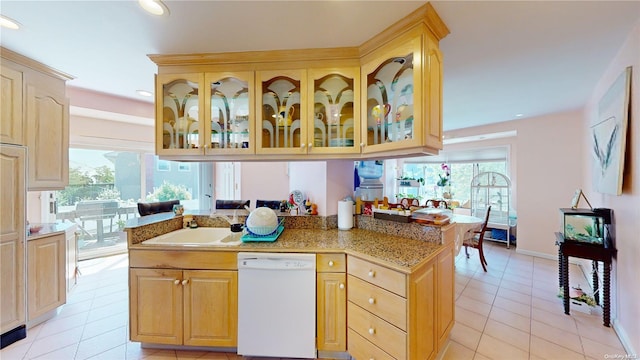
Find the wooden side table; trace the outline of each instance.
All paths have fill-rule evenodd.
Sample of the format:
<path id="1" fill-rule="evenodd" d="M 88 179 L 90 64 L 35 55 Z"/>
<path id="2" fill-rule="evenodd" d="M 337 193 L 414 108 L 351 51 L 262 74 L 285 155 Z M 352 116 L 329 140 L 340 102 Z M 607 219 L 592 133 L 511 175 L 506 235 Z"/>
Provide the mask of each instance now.
<path id="1" fill-rule="evenodd" d="M 559 285 L 563 290 L 564 313 L 570 315 L 569 279 L 568 260 L 569 256 L 592 260 L 593 276 L 592 278 L 593 282 L 594 298 L 599 305 L 600 303 L 600 297 L 598 293 L 599 285 L 597 270 L 597 261 L 603 262 L 604 266 L 602 290 L 603 325 L 610 328 L 610 274 L 612 259 L 616 252 L 616 248 L 597 246 L 570 241 L 566 242 L 562 233 L 556 232 L 556 245 L 558 245 L 559 279 Z"/>

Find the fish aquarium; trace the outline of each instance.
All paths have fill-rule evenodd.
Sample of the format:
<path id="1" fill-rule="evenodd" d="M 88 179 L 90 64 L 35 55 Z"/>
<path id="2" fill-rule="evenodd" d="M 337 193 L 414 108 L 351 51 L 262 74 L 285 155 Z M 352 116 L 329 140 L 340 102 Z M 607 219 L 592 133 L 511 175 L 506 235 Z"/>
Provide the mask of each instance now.
<path id="1" fill-rule="evenodd" d="M 609 247 L 609 227 L 611 223 L 611 209 L 577 209 L 563 208 L 559 210 L 562 212 L 563 234 L 565 240 L 580 243 L 588 244 L 596 246 L 605 247 Z"/>

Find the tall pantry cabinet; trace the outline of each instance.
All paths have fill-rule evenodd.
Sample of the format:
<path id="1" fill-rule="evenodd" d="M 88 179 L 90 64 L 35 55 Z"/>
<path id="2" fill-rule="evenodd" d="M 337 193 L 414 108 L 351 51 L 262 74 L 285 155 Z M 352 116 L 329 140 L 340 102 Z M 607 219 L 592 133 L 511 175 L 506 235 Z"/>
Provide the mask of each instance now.
<path id="1" fill-rule="evenodd" d="M 9 144 L 24 145 L 28 147 L 28 191 L 63 189 L 68 183 L 69 111 L 69 102 L 66 96 L 65 82 L 72 77 L 0 46 L 0 54 L 2 58 L 1 75 L 1 108 L 2 124 L 0 128 L 0 141 Z"/>
<path id="2" fill-rule="evenodd" d="M 26 149 L 22 146 L 0 144 L 0 202 L 3 207 L 0 217 L 0 283 L 2 287 L 0 294 L 0 330 L 2 347 L 26 337 L 26 312 L 25 291 L 26 229 L 25 225 L 26 177 Z"/>

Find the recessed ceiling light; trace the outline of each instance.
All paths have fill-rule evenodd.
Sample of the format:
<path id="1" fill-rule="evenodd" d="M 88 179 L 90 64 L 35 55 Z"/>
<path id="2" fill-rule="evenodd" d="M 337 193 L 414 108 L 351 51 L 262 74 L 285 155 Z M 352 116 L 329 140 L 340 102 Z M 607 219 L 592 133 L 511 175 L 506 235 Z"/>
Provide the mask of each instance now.
<path id="1" fill-rule="evenodd" d="M 136 91 L 140 96 L 149 97 L 153 96 L 153 93 L 150 92 L 145 90 L 138 90 Z"/>
<path id="2" fill-rule="evenodd" d="M 0 16 L 0 26 L 10 29 L 16 30 L 20 28 L 20 24 L 16 21 L 5 16 L 1 15 Z"/>
<path id="3" fill-rule="evenodd" d="M 169 10 L 161 0 L 138 0 L 139 5 L 146 11 L 154 15 L 160 16 L 169 14 Z"/>
<path id="4" fill-rule="evenodd" d="M 515 117 L 521 117 L 524 115 L 520 113 L 518 114 L 516 114 Z"/>

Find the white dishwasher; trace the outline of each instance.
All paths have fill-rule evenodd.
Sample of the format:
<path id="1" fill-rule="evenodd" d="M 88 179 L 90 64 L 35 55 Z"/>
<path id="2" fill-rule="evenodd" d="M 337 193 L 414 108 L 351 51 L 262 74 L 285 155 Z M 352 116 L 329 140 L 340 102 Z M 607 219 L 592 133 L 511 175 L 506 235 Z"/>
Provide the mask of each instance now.
<path id="1" fill-rule="evenodd" d="M 240 253 L 238 256 L 238 354 L 248 356 L 286 357 L 291 358 L 316 358 L 315 336 L 316 330 L 316 254 L 280 253 Z"/>

